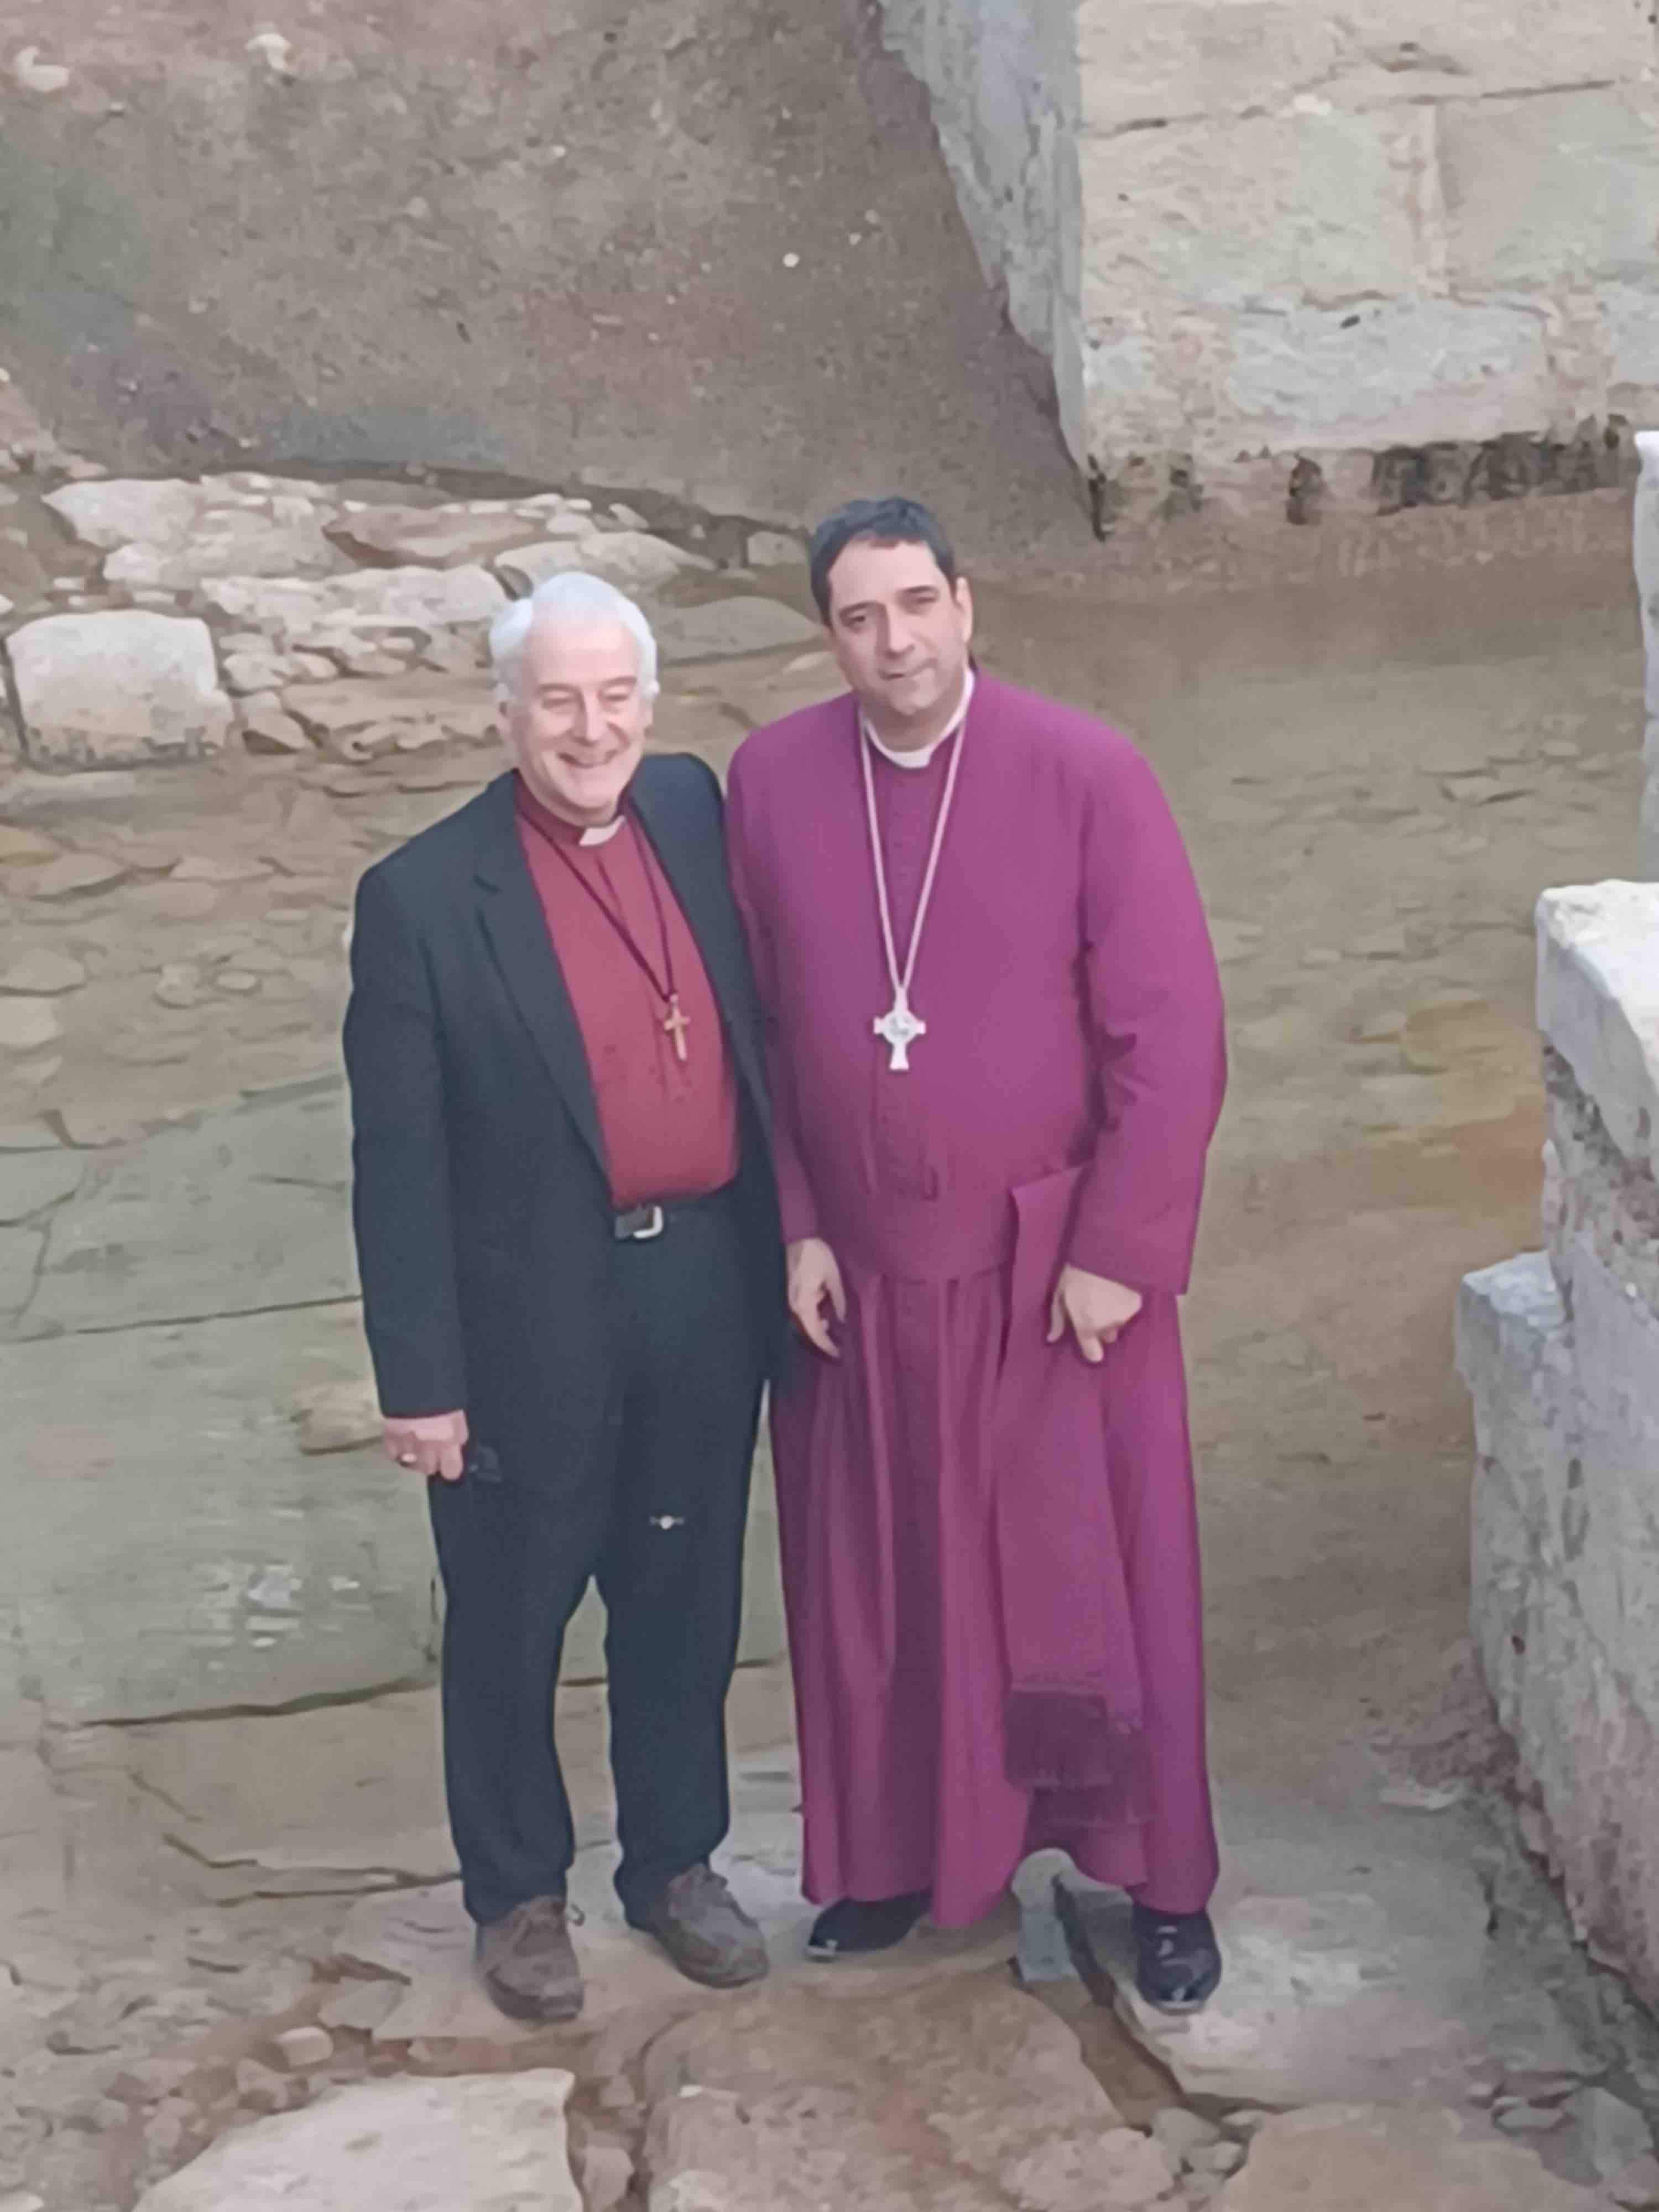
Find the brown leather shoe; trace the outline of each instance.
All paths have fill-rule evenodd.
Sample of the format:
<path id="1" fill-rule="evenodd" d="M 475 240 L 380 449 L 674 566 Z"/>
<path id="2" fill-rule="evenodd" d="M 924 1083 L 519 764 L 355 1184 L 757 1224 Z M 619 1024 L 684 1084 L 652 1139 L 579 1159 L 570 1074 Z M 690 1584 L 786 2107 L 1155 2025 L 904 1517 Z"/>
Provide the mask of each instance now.
<path id="1" fill-rule="evenodd" d="M 630 1917 L 633 1924 L 655 1936 L 679 1971 L 693 1982 L 715 1989 L 737 1988 L 762 1979 L 769 1971 L 769 1961 L 760 1929 L 738 1905 L 725 1880 L 702 1863 L 676 1876 L 641 1914 Z"/>
<path id="2" fill-rule="evenodd" d="M 555 2022 L 574 2019 L 582 2008 L 584 1992 L 581 1973 L 568 1930 L 569 1909 L 563 1899 L 546 1895 L 526 1901 L 497 1920 L 480 1926 L 476 1937 L 476 1955 L 483 1979 L 495 2004 L 515 2021 Z"/>

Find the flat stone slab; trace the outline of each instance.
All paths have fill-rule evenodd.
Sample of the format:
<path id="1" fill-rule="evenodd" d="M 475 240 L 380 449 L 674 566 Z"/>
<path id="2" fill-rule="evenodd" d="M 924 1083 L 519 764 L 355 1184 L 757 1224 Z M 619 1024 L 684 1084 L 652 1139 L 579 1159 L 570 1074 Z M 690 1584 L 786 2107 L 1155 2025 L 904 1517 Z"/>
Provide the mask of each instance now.
<path id="1" fill-rule="evenodd" d="M 0 1346 L 0 1399 L 7 1407 L 11 1531 L 0 1559 L 0 1618 L 19 1623 L 28 1670 L 57 1722 L 125 1719 L 238 1705 L 270 1705 L 424 1678 L 431 1672 L 433 1567 L 423 1496 L 377 1451 L 310 1458 L 301 1452 L 288 1406 L 301 1388 L 356 1372 L 362 1358 L 357 1308 L 344 1304 L 187 1325 L 165 1325 Z"/>
<path id="2" fill-rule="evenodd" d="M 889 2212 L 892 2207 L 948 2207 L 956 2212 L 1104 2212 L 1151 2205 L 1172 2197 L 1174 2175 L 1164 2151 L 1146 2136 L 1125 2126 L 1106 2092 L 1085 2066 L 1073 2030 L 998 1974 L 892 1985 L 879 1993 L 849 1990 L 836 1973 L 808 1986 L 753 1995 L 673 2027 L 651 2044 L 643 2064 L 649 2115 L 643 2161 L 653 2205 L 719 2208 L 720 2212 Z"/>
<path id="3" fill-rule="evenodd" d="M 487 570 L 475 564 L 447 569 L 408 567 L 355 573 L 312 582 L 279 579 L 236 578 L 209 582 L 201 588 L 202 603 L 248 632 L 259 632 L 281 651 L 325 651 L 386 633 L 414 632 L 431 641 L 459 633 L 479 635 L 507 601 L 502 586 Z"/>
<path id="4" fill-rule="evenodd" d="M 778 600 L 757 596 L 735 598 L 693 607 L 659 610 L 652 623 L 665 665 L 734 658 L 822 643 L 822 627 Z"/>
<path id="5" fill-rule="evenodd" d="M 1218 2202 L 1225 2212 L 1392 2212 L 1422 2207 L 1422 2212 L 1593 2212 L 1608 2200 L 1553 2175 L 1533 2151 L 1496 2134 L 1483 2119 L 1442 2106 L 1408 2104 L 1396 2106 L 1325 2106 L 1274 2118 L 1253 2138 L 1246 2167 L 1229 2182 Z"/>
<path id="6" fill-rule="evenodd" d="M 650 592 L 686 570 L 711 568 L 712 563 L 647 533 L 630 529 L 603 532 L 595 529 L 578 537 L 550 538 L 503 556 L 495 564 L 498 573 L 516 592 L 526 593 L 556 574 L 578 571 L 599 576 L 628 593 Z"/>
<path id="7" fill-rule="evenodd" d="M 449 739 L 476 743 L 490 736 L 496 727 L 496 711 L 490 690 L 481 675 L 474 679 L 428 676 L 385 682 L 358 680 L 295 684 L 282 693 L 282 708 L 328 753 L 353 762 L 394 750 L 414 750 Z"/>
<path id="8" fill-rule="evenodd" d="M 0 1154 L 0 1224 L 13 1224 L 22 1222 L 60 1203 L 76 1190 L 86 1175 L 88 1163 L 84 1155 L 62 1149 L 54 1152 L 42 1152 Z"/>
<path id="9" fill-rule="evenodd" d="M 1086 1981 L 1190 2097 L 1281 2109 L 1328 2100 L 1383 2101 L 1437 2095 L 1493 2063 L 1588 2075 L 1599 2069 L 1577 2045 L 1548 1997 L 1502 1965 L 1486 1936 L 1487 1909 L 1457 1812 L 1375 1814 L 1364 1826 L 1311 1810 L 1298 1828 L 1286 1829 L 1285 1799 L 1256 1805 L 1236 1792 L 1222 1796 L 1223 1877 L 1213 1910 L 1226 1967 L 1221 1990 L 1200 2014 L 1171 2018 L 1146 2006 L 1135 1987 L 1130 1902 L 1121 1894 L 1065 1875 L 1056 1890 Z"/>
<path id="10" fill-rule="evenodd" d="M 284 2212 L 583 2212 L 582 2199 L 571 2176 L 565 2109 L 575 2081 L 567 2071 L 544 2068 L 514 2075 L 391 2080 L 328 2091 L 301 2112 L 259 2121 L 226 2136 L 190 2165 L 149 2191 L 140 2201 L 141 2212 L 254 2212 L 269 2206 Z"/>
<path id="11" fill-rule="evenodd" d="M 220 684 L 210 633 L 204 622 L 144 611 L 53 615 L 26 624 L 6 641 L 24 725 L 25 748 L 32 762 L 63 768 L 98 768 L 204 758 L 222 750 L 232 727 L 234 710 Z"/>
<path id="12" fill-rule="evenodd" d="M 1571 1066 L 1580 1088 L 1597 1109 L 1614 1145 L 1631 1161 L 1659 1174 L 1659 884 L 1611 882 L 1546 891 L 1538 904 L 1538 1020 L 1544 1037 Z"/>
<path id="13" fill-rule="evenodd" d="M 51 1219 L 48 1249 L 39 1285 L 17 1328 L 20 1334 L 47 1334 L 211 1317 L 351 1298 L 359 1289 L 349 1218 L 349 1130 L 343 1087 L 331 1081 L 294 1097 L 259 1102 L 100 1152 L 75 1195 Z"/>
<path id="14" fill-rule="evenodd" d="M 459 566 L 486 564 L 505 551 L 545 537 L 545 516 L 507 513 L 390 507 L 347 513 L 328 528 L 329 538 L 356 561 L 371 566 L 420 566 L 444 569 Z"/>

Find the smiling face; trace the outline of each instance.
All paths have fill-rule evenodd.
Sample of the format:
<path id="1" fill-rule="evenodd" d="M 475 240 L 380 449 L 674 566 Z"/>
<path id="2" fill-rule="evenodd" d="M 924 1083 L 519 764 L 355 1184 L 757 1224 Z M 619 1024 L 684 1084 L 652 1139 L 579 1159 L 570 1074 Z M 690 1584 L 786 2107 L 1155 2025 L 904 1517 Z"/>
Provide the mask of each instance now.
<path id="1" fill-rule="evenodd" d="M 837 559 L 829 576 L 830 639 L 836 659 L 878 734 L 897 746 L 926 744 L 947 722 L 961 698 L 974 627 L 971 593 L 963 578 L 951 586 L 926 544 L 853 542 Z"/>
<path id="2" fill-rule="evenodd" d="M 640 678 L 638 645 L 620 623 L 573 623 L 538 622 L 526 640 L 516 672 L 516 687 L 505 696 L 506 732 L 510 750 L 531 791 L 559 818 L 586 830 L 611 822 L 641 761 L 653 713 Z"/>

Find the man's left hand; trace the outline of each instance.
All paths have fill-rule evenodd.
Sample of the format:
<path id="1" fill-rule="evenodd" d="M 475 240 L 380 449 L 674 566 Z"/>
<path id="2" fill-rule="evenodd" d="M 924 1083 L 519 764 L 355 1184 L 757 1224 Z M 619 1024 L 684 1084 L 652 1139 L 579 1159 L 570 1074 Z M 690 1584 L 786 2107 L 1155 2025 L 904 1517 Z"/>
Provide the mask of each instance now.
<path id="1" fill-rule="evenodd" d="M 1092 1365 L 1102 1362 L 1105 1346 L 1111 1344 L 1143 1309 L 1143 1294 L 1115 1281 L 1069 1265 L 1063 1269 L 1052 1300 L 1048 1342 L 1060 1343 L 1069 1326 L 1083 1358 Z"/>

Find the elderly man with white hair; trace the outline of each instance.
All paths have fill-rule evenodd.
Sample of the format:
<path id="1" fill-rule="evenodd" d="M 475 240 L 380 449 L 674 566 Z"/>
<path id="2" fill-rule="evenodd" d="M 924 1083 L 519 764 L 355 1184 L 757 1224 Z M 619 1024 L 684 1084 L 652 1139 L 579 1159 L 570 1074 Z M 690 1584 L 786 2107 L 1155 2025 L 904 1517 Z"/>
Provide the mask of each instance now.
<path id="1" fill-rule="evenodd" d="M 469 803 L 370 868 L 358 886 L 345 1042 L 354 1120 L 354 1212 L 369 1340 L 390 1455 L 426 1480 L 447 1601 L 441 1678 L 447 1802 L 483 1979 L 497 2005 L 521 2020 L 570 2019 L 584 1996 L 565 1895 L 575 1838 L 552 1733 L 552 1704 L 565 1628 L 592 1579 L 604 1596 L 623 1907 L 691 1979 L 724 1988 L 759 1978 L 768 1962 L 759 1932 L 708 1863 L 729 1823 L 723 1710 L 737 1650 L 744 1526 L 759 1400 L 785 1309 L 757 1000 L 725 868 L 720 787 L 700 760 L 644 751 L 658 690 L 656 644 L 641 611 L 600 579 L 562 574 L 498 617 L 490 641 L 511 767 Z"/>

